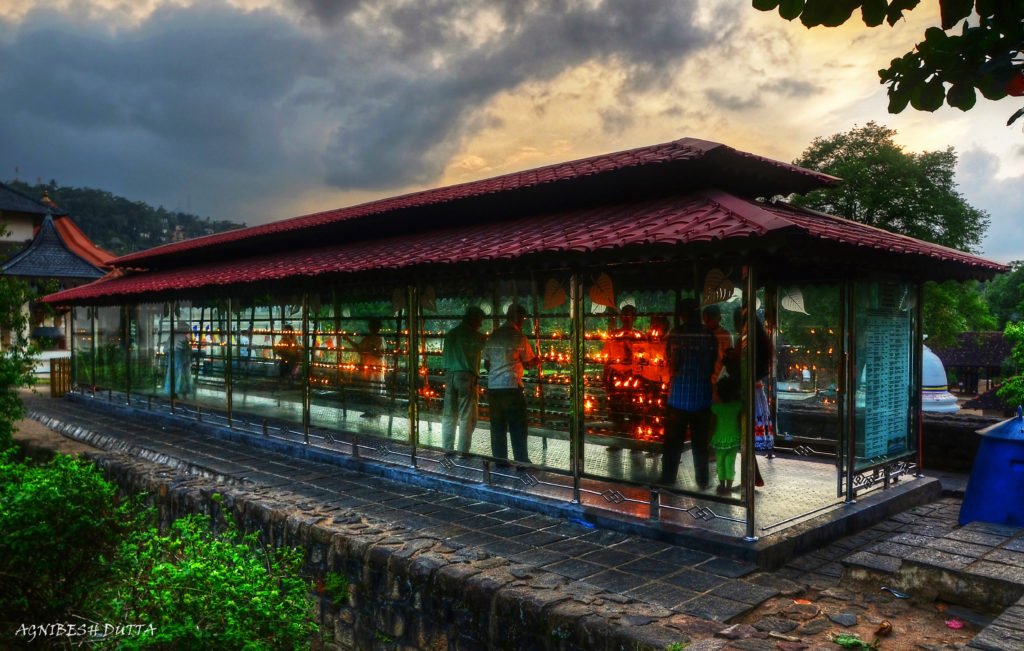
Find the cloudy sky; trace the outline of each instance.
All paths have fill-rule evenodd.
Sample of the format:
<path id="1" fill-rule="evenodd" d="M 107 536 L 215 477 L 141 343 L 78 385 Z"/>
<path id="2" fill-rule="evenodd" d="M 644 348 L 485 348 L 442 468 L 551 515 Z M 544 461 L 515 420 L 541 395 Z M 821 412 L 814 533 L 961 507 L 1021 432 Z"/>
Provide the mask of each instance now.
<path id="1" fill-rule="evenodd" d="M 960 157 L 958 188 L 971 205 L 988 211 L 993 222 L 982 244 L 983 255 L 1002 262 L 1024 258 L 1024 132 L 1004 124 L 1021 102 L 983 100 L 968 114 L 946 107 L 935 113 L 887 114 L 885 90 L 875 72 L 912 47 L 927 26 L 936 23 L 937 2 L 927 2 L 896 28 L 807 29 L 752 9 L 748 0 L 171 0 L 0 0 L 0 179 L 55 180 L 62 185 L 97 187 L 137 200 L 211 217 L 255 224 L 435 186 L 462 182 L 565 160 L 693 136 L 785 161 L 796 159 L 815 137 L 832 135 L 873 120 L 898 131 L 897 142 L 915 153 L 954 146 Z"/>

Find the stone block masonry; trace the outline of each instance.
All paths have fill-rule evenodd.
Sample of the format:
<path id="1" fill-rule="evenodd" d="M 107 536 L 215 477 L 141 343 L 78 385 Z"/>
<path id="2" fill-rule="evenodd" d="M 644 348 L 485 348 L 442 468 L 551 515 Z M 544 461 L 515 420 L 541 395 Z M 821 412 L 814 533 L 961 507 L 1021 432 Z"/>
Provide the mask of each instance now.
<path id="1" fill-rule="evenodd" d="M 271 489 L 194 468 L 170 468 L 120 452 L 102 451 L 87 454 L 125 494 L 150 494 L 163 527 L 182 515 L 203 512 L 222 524 L 228 511 L 244 531 L 259 531 L 263 540 L 275 546 L 296 546 L 305 550 L 307 572 L 314 578 L 336 572 L 349 580 L 348 599 L 334 604 L 326 594 L 318 597 L 317 612 L 322 628 L 322 649 L 550 649 L 590 651 L 625 649 L 660 651 L 674 642 L 686 642 L 694 628 L 712 636 L 722 625 L 690 617 L 533 567 L 417 531 L 416 522 L 397 523 L 373 517 L 333 504 L 328 494 L 319 502 L 281 487 Z"/>

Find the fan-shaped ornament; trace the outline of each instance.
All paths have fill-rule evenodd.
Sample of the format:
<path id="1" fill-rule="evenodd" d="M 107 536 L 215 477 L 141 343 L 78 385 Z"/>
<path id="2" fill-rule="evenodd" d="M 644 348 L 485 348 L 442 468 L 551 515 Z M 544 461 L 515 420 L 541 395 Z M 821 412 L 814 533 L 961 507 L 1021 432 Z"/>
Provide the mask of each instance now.
<path id="1" fill-rule="evenodd" d="M 567 293 L 560 283 L 556 279 L 552 278 L 546 282 L 544 294 L 543 305 L 543 310 L 551 310 L 561 306 L 567 301 Z"/>
<path id="2" fill-rule="evenodd" d="M 601 273 L 595 280 L 590 289 L 590 298 L 592 302 L 613 309 L 617 308 L 615 300 L 613 283 L 611 278 L 605 273 Z"/>
<path id="3" fill-rule="evenodd" d="M 806 310 L 804 304 L 804 299 L 802 292 L 799 288 L 789 288 L 781 292 L 781 299 L 780 303 L 782 308 L 788 311 L 800 313 L 807 315 L 809 314 Z"/>
<path id="4" fill-rule="evenodd" d="M 726 275 L 720 269 L 712 269 L 707 274 L 705 278 L 702 304 L 705 306 L 729 300 L 735 294 L 735 287 Z"/>

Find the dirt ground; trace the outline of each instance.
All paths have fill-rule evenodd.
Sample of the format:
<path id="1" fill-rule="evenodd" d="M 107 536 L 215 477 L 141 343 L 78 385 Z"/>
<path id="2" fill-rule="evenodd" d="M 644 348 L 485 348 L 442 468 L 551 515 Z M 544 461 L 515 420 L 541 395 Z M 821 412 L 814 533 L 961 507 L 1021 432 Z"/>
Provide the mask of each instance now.
<path id="1" fill-rule="evenodd" d="M 95 451 L 93 447 L 71 439 L 51 430 L 35 420 L 23 419 L 16 423 L 17 430 L 14 434 L 14 440 L 22 444 L 28 449 L 44 448 L 68 455 L 78 455 L 88 451 Z"/>
<path id="2" fill-rule="evenodd" d="M 832 641 L 834 636 L 841 633 L 854 634 L 867 643 L 878 642 L 873 648 L 883 651 L 943 651 L 963 648 L 981 629 L 985 618 L 964 609 L 939 602 L 919 602 L 914 599 L 898 599 L 874 586 L 860 585 L 844 585 L 823 590 L 809 589 L 797 596 L 777 597 L 767 601 L 737 622 L 751 625 L 762 631 L 771 630 L 769 639 L 778 641 L 774 648 L 790 651 L 809 649 L 841 649 L 840 645 Z M 848 623 L 856 620 L 855 624 L 846 626 L 833 620 L 830 616 Z M 891 624 L 891 632 L 886 633 L 884 622 Z"/>

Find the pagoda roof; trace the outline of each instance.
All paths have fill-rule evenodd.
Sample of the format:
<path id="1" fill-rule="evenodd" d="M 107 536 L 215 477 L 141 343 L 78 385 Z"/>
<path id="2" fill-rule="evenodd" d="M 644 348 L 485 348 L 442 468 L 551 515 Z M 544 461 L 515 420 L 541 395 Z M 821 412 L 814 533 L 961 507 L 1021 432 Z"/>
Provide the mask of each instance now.
<path id="1" fill-rule="evenodd" d="M 104 275 L 113 256 L 95 246 L 67 216 L 54 217 L 47 213 L 39 226 L 31 243 L 23 250 L 0 265 L 2 273 L 13 276 L 61 278 L 92 280 Z"/>
<path id="2" fill-rule="evenodd" d="M 54 208 L 32 198 L 0 182 L 0 211 L 33 214 L 42 216 L 55 213 Z"/>

